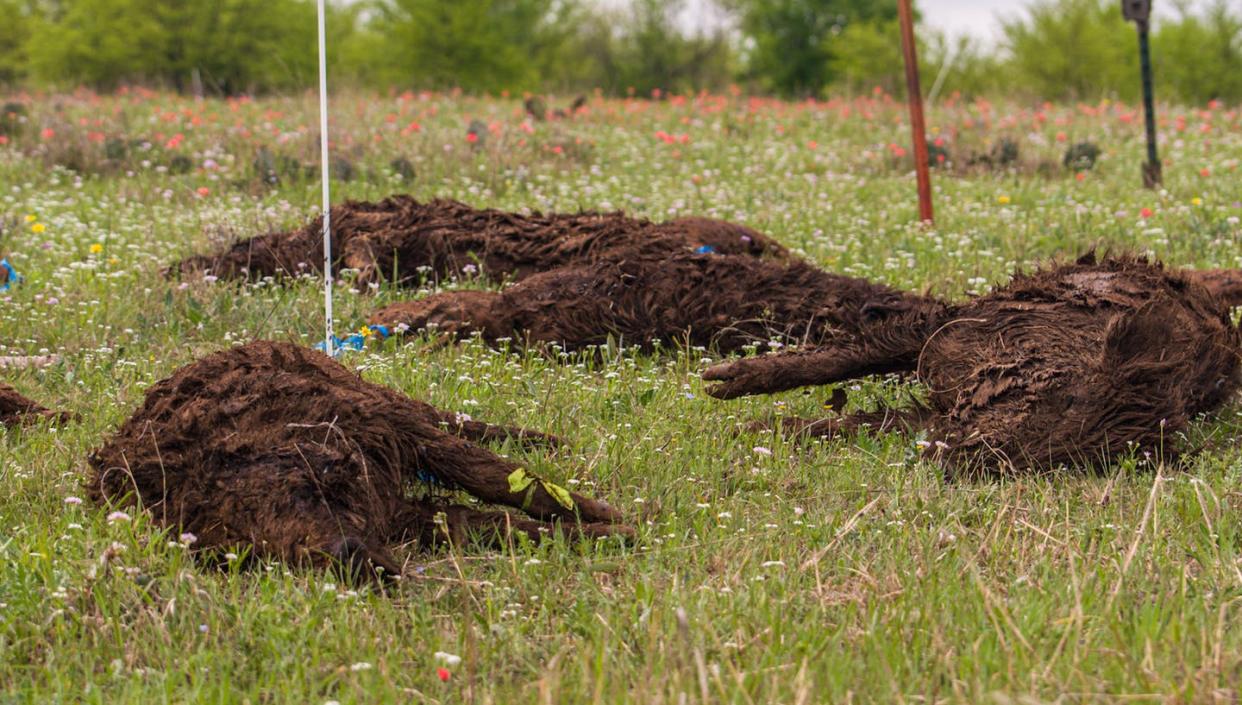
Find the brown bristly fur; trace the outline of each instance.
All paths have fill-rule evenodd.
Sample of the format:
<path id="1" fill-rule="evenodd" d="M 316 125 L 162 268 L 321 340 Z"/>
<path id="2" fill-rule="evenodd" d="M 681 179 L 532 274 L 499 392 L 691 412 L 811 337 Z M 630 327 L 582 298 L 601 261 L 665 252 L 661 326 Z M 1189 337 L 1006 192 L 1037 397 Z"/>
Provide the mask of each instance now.
<path id="1" fill-rule="evenodd" d="M 424 299 L 390 305 L 372 314 L 371 323 L 419 330 L 434 325 L 438 331 L 460 335 L 479 331 L 488 342 L 503 338 L 559 345 L 571 351 L 612 341 L 650 349 L 655 341 L 667 347 L 682 342 L 730 351 L 777 338 L 787 342 L 819 341 L 856 331 L 869 322 L 941 306 L 935 299 L 909 294 L 861 279 L 832 274 L 799 261 L 783 264 L 744 256 L 680 253 L 659 257 L 627 251 L 610 260 L 577 267 L 566 267 L 534 276 L 498 292 L 460 291 L 439 293 Z"/>
<path id="2" fill-rule="evenodd" d="M 377 202 L 348 202 L 331 209 L 334 268 L 357 269 L 362 284 L 392 279 L 400 286 L 461 276 L 472 268 L 493 279 L 520 279 L 549 269 L 593 262 L 620 250 L 637 250 L 652 254 L 670 254 L 708 246 L 721 253 L 784 258 L 788 251 L 772 239 L 742 225 L 694 216 L 657 224 L 620 213 L 524 214 L 477 208 L 444 198 L 422 203 L 401 194 Z M 171 274 L 205 272 L 224 279 L 299 274 L 322 271 L 322 218 L 296 230 L 259 236 L 238 242 L 219 254 L 189 257 L 168 268 Z"/>
<path id="3" fill-rule="evenodd" d="M 1202 277 L 1130 256 L 1111 256 L 1099 261 L 1090 254 L 1076 262 L 1017 275 L 1007 286 L 958 306 L 948 307 L 924 318 L 880 322 L 852 340 L 815 349 L 730 362 L 708 369 L 703 379 L 719 382 L 707 392 L 721 398 L 844 381 L 880 371 L 913 372 L 928 388 L 927 410 L 897 419 L 897 426 L 927 428 L 934 452 L 956 473 L 998 472 L 1100 461 L 1134 449 L 1168 459 L 1177 453 L 1177 437 L 1195 416 L 1216 410 L 1234 395 L 1239 385 L 1240 334 L 1229 318 L 1225 301 L 1199 282 Z M 848 418 L 807 429 L 831 434 L 858 424 Z"/>
<path id="4" fill-rule="evenodd" d="M 67 414 L 52 411 L 27 398 L 8 385 L 0 383 L 0 426 L 15 426 L 29 423 L 42 419 L 50 419 L 54 421 L 64 421 L 70 419 Z"/>
<path id="5" fill-rule="evenodd" d="M 141 505 L 162 526 L 194 534 L 199 549 L 249 548 L 256 557 L 319 565 L 339 562 L 357 574 L 374 575 L 378 568 L 391 577 L 401 572 L 388 547 L 403 542 L 461 541 L 472 531 L 495 538 L 510 529 L 537 538 L 560 527 L 582 536 L 632 536 L 632 530 L 620 524 L 620 514 L 603 502 L 571 493 L 573 508 L 564 507 L 538 480 L 514 494 L 508 479 L 519 466 L 471 442 L 512 436 L 529 442 L 554 441 L 540 433 L 498 427 L 466 420 L 362 379 L 323 354 L 290 344 L 260 341 L 214 354 L 189 365 L 148 389 L 144 404 L 91 459 L 87 490 L 94 502 L 111 506 Z M 430 474 L 442 488 L 466 492 L 485 502 L 523 508 L 535 521 L 500 512 L 484 512 L 438 500 L 418 474 Z"/>

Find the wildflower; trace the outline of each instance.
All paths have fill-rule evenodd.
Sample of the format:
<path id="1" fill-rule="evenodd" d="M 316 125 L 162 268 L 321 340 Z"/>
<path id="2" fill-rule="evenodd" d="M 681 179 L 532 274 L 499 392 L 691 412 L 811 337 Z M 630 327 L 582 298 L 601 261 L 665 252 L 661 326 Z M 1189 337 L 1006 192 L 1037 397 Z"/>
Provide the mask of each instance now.
<path id="1" fill-rule="evenodd" d="M 1199 171 L 1201 177 L 1205 178 L 1209 177 L 1211 173 L 1209 168 L 1205 167 Z"/>
<path id="2" fill-rule="evenodd" d="M 460 656 L 450 653 L 437 651 L 433 655 L 434 659 L 438 662 L 450 667 L 454 667 L 460 664 L 462 660 Z"/>
<path id="3" fill-rule="evenodd" d="M 55 130 L 51 128 L 44 128 L 41 132 L 41 136 L 44 140 L 48 140 L 52 139 L 55 135 Z"/>
<path id="4" fill-rule="evenodd" d="M 1152 209 L 1147 207 L 1145 207 L 1140 210 L 1140 216 L 1143 218 L 1148 218 L 1153 217 L 1154 213 Z"/>
<path id="5" fill-rule="evenodd" d="M 1203 199 L 1199 197 L 1194 197 L 1191 201 L 1192 205 L 1197 206 L 1201 206 L 1203 203 Z"/>
<path id="6" fill-rule="evenodd" d="M 473 132 L 469 132 L 466 136 L 466 141 L 472 144 L 477 143 L 479 138 L 477 133 Z"/>
<path id="7" fill-rule="evenodd" d="M 1002 205 L 1006 205 L 1011 202 L 1011 198 L 1007 195 L 1002 195 L 997 198 L 998 203 Z"/>
<path id="8" fill-rule="evenodd" d="M 31 231 L 36 234 L 43 233 L 47 227 L 43 223 L 35 222 L 31 227 Z"/>
<path id="9" fill-rule="evenodd" d="M 761 446 L 756 446 L 752 449 L 755 454 L 766 456 L 772 456 L 772 451 L 768 448 Z"/>
<path id="10" fill-rule="evenodd" d="M 24 218 L 25 222 L 29 223 L 33 223 L 38 219 L 36 215 L 31 214 L 27 214 Z"/>
<path id="11" fill-rule="evenodd" d="M 126 512 L 120 511 L 114 511 L 107 515 L 107 521 L 110 523 L 121 521 L 130 521 L 130 516 Z"/>
<path id="12" fill-rule="evenodd" d="M 371 663 L 365 662 L 356 662 L 350 666 L 350 671 L 357 672 L 369 670 L 374 667 Z"/>
<path id="13" fill-rule="evenodd" d="M 101 243 L 92 243 L 89 248 L 90 254 L 98 254 L 102 252 L 104 248 Z"/>
<path id="14" fill-rule="evenodd" d="M 207 197 L 210 193 L 210 189 L 204 185 L 203 187 L 199 187 L 196 191 L 197 196 L 203 198 Z"/>
<path id="15" fill-rule="evenodd" d="M 448 682 L 451 676 L 450 671 L 445 668 L 441 667 L 437 669 L 437 676 L 441 682 Z"/>
<path id="16" fill-rule="evenodd" d="M 68 496 L 64 498 L 63 503 L 67 505 L 80 505 L 84 502 L 81 498 L 74 496 Z"/>
<path id="17" fill-rule="evenodd" d="M 184 545 L 191 545 L 198 540 L 196 535 L 190 532 L 187 532 L 180 534 L 179 539 L 180 543 Z"/>

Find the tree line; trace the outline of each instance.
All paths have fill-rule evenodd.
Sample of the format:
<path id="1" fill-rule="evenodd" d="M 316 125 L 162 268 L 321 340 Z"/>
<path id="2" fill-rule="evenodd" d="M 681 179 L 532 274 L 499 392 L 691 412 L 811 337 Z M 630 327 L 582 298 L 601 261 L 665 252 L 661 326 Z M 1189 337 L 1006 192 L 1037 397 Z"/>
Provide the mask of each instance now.
<path id="1" fill-rule="evenodd" d="M 634 0 L 620 5 L 584 0 L 337 0 L 329 6 L 330 69 L 335 84 L 377 88 L 450 89 L 481 93 L 600 90 L 613 95 L 719 90 L 734 84 L 755 92 L 798 98 L 882 88 L 898 95 L 904 86 L 894 0 L 716 0 L 715 27 L 691 31 L 681 19 L 686 0 Z M 59 88 L 83 86 L 105 91 L 129 83 L 216 94 L 297 91 L 315 85 L 315 0 L 0 0 L 0 85 Z M 1123 21 L 1115 0 L 1031 0 L 1019 15 L 1004 22 L 1000 43 L 989 47 L 972 38 L 948 39 L 923 25 L 920 46 L 926 86 L 969 95 L 1024 95 L 1052 99 L 1136 98 L 1139 90 L 1135 31 Z M 1198 10 L 1176 1 L 1174 12 L 1154 25 L 1152 43 L 1159 96 L 1188 103 L 1242 101 L 1242 12 L 1227 0 L 1213 0 Z"/>

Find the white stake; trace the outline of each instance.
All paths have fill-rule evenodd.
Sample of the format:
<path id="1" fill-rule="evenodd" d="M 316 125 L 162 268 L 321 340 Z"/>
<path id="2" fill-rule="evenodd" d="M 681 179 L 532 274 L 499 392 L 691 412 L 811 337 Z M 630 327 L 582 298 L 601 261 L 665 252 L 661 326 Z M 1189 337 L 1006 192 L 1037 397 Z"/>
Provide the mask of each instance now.
<path id="1" fill-rule="evenodd" d="M 334 355 L 332 276 L 330 213 L 328 111 L 325 24 L 325 0 L 318 0 L 318 34 L 319 88 L 321 167 L 324 271 L 325 329 L 325 351 L 330 356 Z"/>

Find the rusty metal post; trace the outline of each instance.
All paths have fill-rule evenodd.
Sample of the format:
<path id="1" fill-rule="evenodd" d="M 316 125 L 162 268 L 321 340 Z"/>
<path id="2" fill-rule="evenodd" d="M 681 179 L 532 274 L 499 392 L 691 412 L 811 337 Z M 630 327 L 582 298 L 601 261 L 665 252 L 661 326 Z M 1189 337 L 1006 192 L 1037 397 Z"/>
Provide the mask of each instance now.
<path id="1" fill-rule="evenodd" d="M 897 0 L 907 83 L 907 96 L 909 105 L 913 143 L 913 149 L 918 186 L 920 220 L 930 223 L 934 220 L 926 130 L 919 76 L 911 0 Z"/>
<path id="2" fill-rule="evenodd" d="M 1135 22 L 1138 34 L 1147 144 L 1147 161 L 1143 166 L 1142 172 L 1144 187 L 1154 188 L 1162 183 L 1162 166 L 1158 156 L 1153 84 L 1149 40 L 1150 17 L 1152 0 L 1122 0 L 1122 13 L 1125 20 Z"/>

